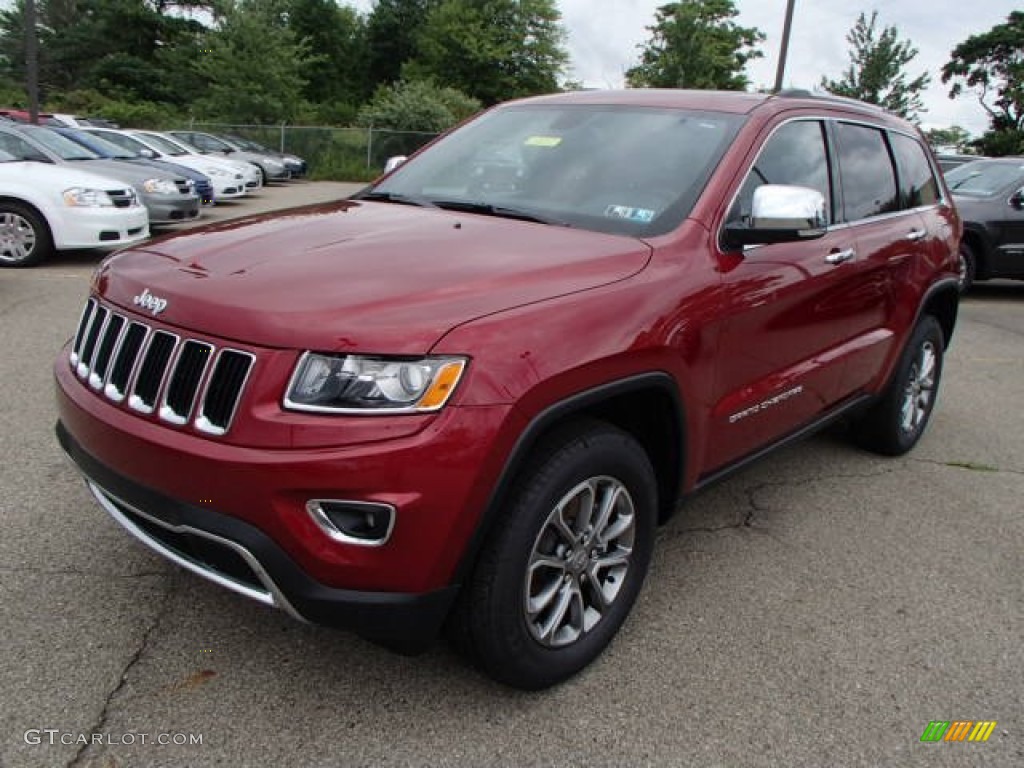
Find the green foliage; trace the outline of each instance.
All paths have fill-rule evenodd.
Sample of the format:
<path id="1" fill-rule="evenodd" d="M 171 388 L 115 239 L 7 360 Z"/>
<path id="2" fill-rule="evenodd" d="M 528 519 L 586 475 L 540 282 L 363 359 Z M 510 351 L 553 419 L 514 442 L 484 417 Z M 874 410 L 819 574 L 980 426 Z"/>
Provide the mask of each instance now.
<path id="1" fill-rule="evenodd" d="M 225 5 L 216 29 L 207 36 L 208 51 L 200 59 L 200 71 L 210 83 L 205 95 L 196 101 L 196 111 L 201 114 L 236 122 L 262 122 L 290 121 L 303 110 L 302 94 L 306 84 L 303 73 L 313 59 L 305 42 L 297 40 L 296 35 L 286 24 L 286 12 L 273 0 L 236 0 Z"/>
<path id="2" fill-rule="evenodd" d="M 980 154 L 995 157 L 1018 155 L 1024 155 L 1024 130 L 1011 128 L 1005 128 L 1000 130 L 990 130 L 972 143 L 972 147 L 977 150 Z"/>
<path id="3" fill-rule="evenodd" d="M 373 99 L 359 111 L 358 121 L 359 125 L 403 131 L 442 132 L 482 108 L 479 102 L 452 88 L 439 87 L 431 81 L 417 81 L 402 82 L 379 88 Z"/>
<path id="4" fill-rule="evenodd" d="M 371 84 L 388 85 L 401 79 L 403 65 L 416 56 L 418 35 L 431 11 L 440 4 L 441 0 L 377 0 L 373 10 L 367 20 L 366 31 L 368 53 L 367 58 L 368 79 Z"/>
<path id="5" fill-rule="evenodd" d="M 432 79 L 441 85 L 453 87 L 489 105 L 507 99 L 557 91 L 569 59 L 564 46 L 565 32 L 561 24 L 561 17 L 554 0 L 444 0 L 429 13 L 418 39 L 415 58 L 405 64 L 402 71 L 406 79 Z"/>
<path id="6" fill-rule="evenodd" d="M 1024 12 L 1013 11 L 1005 23 L 994 27 L 986 33 L 972 36 L 955 47 L 951 54 L 951 60 L 942 68 L 942 83 L 952 83 L 949 94 L 950 98 L 956 98 L 968 89 L 973 89 L 979 102 L 990 117 L 991 133 L 1004 133 L 1013 134 L 1024 129 Z M 1011 137 L 1005 139 L 987 135 L 982 139 L 993 147 L 1015 146 L 1015 140 Z"/>
<path id="7" fill-rule="evenodd" d="M 319 104 L 358 104 L 373 92 L 368 79 L 368 56 L 366 22 L 353 8 L 339 5 L 332 0 L 286 0 L 285 5 L 288 15 L 287 24 L 297 39 L 306 45 L 311 55 L 300 72 L 307 83 L 303 92 L 308 101 Z"/>
<path id="8" fill-rule="evenodd" d="M 657 9 L 655 26 L 648 27 L 652 37 L 643 45 L 640 63 L 627 71 L 626 80 L 631 87 L 743 90 L 750 84 L 743 70 L 749 60 L 764 56 L 756 47 L 766 37 L 759 29 L 740 27 L 732 21 L 738 14 L 733 0 L 683 0 L 664 5 Z"/>
<path id="9" fill-rule="evenodd" d="M 967 130 L 957 125 L 946 128 L 934 128 L 924 132 L 925 136 L 933 147 L 954 147 L 961 152 L 966 148 L 970 140 L 970 135 Z"/>
<path id="10" fill-rule="evenodd" d="M 178 123 L 181 118 L 180 112 L 166 104 L 138 100 L 124 101 L 113 99 L 94 90 L 81 90 L 61 93 L 52 97 L 46 104 L 47 111 L 86 115 L 105 118 L 121 125 L 142 128 L 161 128 Z"/>
<path id="11" fill-rule="evenodd" d="M 822 78 L 821 87 L 834 94 L 857 99 L 881 106 L 894 113 L 915 121 L 919 112 L 924 111 L 920 94 L 929 85 L 930 77 L 926 72 L 908 82 L 904 69 L 916 56 L 918 52 L 909 41 L 900 41 L 896 27 L 883 27 L 879 33 L 876 29 L 878 12 L 873 12 L 869 21 L 862 12 L 846 38 L 850 45 L 850 65 L 839 81 Z"/>

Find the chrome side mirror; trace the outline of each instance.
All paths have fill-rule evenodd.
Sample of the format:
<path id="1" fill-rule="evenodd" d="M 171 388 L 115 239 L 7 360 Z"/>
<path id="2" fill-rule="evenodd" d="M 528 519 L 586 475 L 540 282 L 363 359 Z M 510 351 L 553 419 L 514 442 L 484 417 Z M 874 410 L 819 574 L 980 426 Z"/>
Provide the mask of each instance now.
<path id="1" fill-rule="evenodd" d="M 385 164 L 384 171 L 385 174 L 390 173 L 407 160 L 407 156 L 401 155 L 389 157 Z"/>
<path id="2" fill-rule="evenodd" d="M 822 237 L 827 232 L 828 218 L 825 198 L 819 191 L 800 186 L 767 184 L 754 190 L 749 220 L 728 225 L 725 230 L 727 242 L 736 246 L 808 240 Z"/>

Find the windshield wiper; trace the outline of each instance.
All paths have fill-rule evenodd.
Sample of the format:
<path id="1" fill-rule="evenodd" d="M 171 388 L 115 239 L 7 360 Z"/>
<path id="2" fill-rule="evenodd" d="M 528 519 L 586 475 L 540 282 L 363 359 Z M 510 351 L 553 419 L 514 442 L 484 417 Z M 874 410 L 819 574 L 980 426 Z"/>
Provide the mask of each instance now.
<path id="1" fill-rule="evenodd" d="M 569 227 L 571 225 L 564 221 L 520 209 L 488 203 L 457 200 L 440 200 L 432 202 L 435 206 L 443 209 L 461 211 L 544 224 L 548 225 Z"/>
<path id="2" fill-rule="evenodd" d="M 389 202 L 399 204 L 411 205 L 419 207 L 435 208 L 439 206 L 429 200 L 422 198 L 398 193 L 382 192 L 371 191 L 373 192 L 360 193 L 353 196 L 353 199 L 360 200 L 366 200 L 382 202 Z"/>

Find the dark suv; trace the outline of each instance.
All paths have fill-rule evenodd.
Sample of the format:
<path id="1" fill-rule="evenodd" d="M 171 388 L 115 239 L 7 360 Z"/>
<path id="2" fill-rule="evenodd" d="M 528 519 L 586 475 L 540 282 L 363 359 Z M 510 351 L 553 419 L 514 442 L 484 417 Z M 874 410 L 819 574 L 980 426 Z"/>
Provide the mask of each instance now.
<path id="1" fill-rule="evenodd" d="M 960 166 L 946 173 L 946 179 L 963 221 L 964 232 L 960 247 L 960 282 L 962 291 L 968 290 L 973 282 L 993 278 L 1024 279 L 1024 157 L 1006 157 L 1004 158 L 979 160 Z"/>
<path id="2" fill-rule="evenodd" d="M 100 266 L 74 336 L 57 361 L 59 440 L 84 474 L 98 503 L 135 537 L 188 570 L 306 620 L 345 627 L 404 652 L 421 649 L 443 628 L 490 675 L 515 687 L 540 688 L 567 678 L 598 656 L 627 617 L 647 572 L 657 524 L 671 515 L 681 499 L 771 449 L 845 416 L 861 446 L 892 456 L 911 450 L 928 424 L 956 317 L 959 220 L 929 150 L 914 126 L 861 103 L 791 95 L 634 90 L 564 94 L 521 101 L 491 109 L 431 145 L 353 199 L 224 223 L 124 250 Z"/>

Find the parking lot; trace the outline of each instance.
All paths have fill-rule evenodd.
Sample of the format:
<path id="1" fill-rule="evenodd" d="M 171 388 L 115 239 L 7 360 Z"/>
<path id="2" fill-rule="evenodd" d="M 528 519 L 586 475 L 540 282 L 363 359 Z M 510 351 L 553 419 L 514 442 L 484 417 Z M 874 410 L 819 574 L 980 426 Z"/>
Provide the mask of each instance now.
<path id="1" fill-rule="evenodd" d="M 0 270 L 0 374 L 4 381 L 0 440 L 0 635 L 0 766 L 661 766 L 1024 766 L 1024 282 L 981 285 L 964 301 L 936 412 L 922 443 L 907 458 L 885 459 L 853 449 L 838 429 L 773 455 L 694 498 L 659 533 L 653 569 L 629 621 L 607 652 L 580 676 L 546 693 L 526 694 L 499 687 L 470 669 L 443 644 L 415 659 L 396 656 L 344 633 L 302 624 L 175 568 L 133 540 L 95 503 L 55 441 L 51 363 L 75 326 L 98 254 L 66 254 L 34 270 Z M 266 188 L 253 200 L 216 207 L 207 221 L 344 196 L 359 185 L 303 182 Z M 922 733 L 933 720 L 998 721 L 987 743 L 920 743 Z"/>

